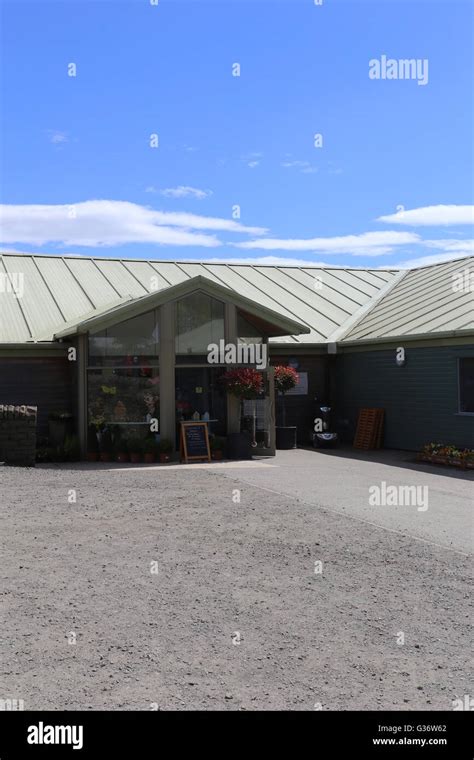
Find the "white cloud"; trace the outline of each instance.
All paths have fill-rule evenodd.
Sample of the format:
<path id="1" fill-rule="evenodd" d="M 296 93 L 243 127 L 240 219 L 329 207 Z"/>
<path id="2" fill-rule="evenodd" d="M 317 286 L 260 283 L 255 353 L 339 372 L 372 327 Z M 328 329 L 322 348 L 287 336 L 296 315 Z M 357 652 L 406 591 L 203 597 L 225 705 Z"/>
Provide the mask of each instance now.
<path id="1" fill-rule="evenodd" d="M 315 173 L 318 171 L 317 167 L 312 166 L 309 161 L 295 160 L 282 161 L 281 166 L 285 168 L 293 168 L 298 170 L 302 173 L 310 174 Z"/>
<path id="2" fill-rule="evenodd" d="M 252 153 L 245 154 L 241 156 L 241 160 L 250 168 L 254 168 L 260 165 L 263 154 L 259 152 L 250 152 Z"/>
<path id="3" fill-rule="evenodd" d="M 394 214 L 379 217 L 376 221 L 414 226 L 443 226 L 459 224 L 474 224 L 474 205 L 436 205 L 401 211 Z"/>
<path id="4" fill-rule="evenodd" d="M 474 239 L 457 240 L 453 239 L 436 239 L 434 240 L 423 240 L 422 243 L 426 247 L 443 249 L 447 253 L 455 252 L 457 256 L 464 255 L 468 255 L 464 252 L 469 251 L 472 255 L 474 252 Z"/>
<path id="5" fill-rule="evenodd" d="M 48 130 L 49 139 L 51 143 L 55 144 L 59 144 L 63 143 L 68 142 L 68 137 L 66 133 L 60 131 L 54 130 Z"/>
<path id="6" fill-rule="evenodd" d="M 196 233 L 195 230 L 206 230 L 258 234 L 268 232 L 264 228 L 246 227 L 233 220 L 195 215 L 183 212 L 161 212 L 137 204 L 121 201 L 93 200 L 70 205 L 0 205 L 0 240 L 4 243 L 24 243 L 40 245 L 55 243 L 67 246 L 78 245 L 94 247 L 119 245 L 127 243 L 149 243 L 178 246 L 194 246 L 215 247 L 222 244 L 214 235 Z"/>
<path id="7" fill-rule="evenodd" d="M 189 186 L 183 186 L 181 185 L 174 188 L 166 188 L 159 191 L 163 196 L 174 198 L 193 197 L 200 200 L 210 197 L 212 195 L 212 191 L 208 190 L 204 190 L 196 188 Z"/>
<path id="8" fill-rule="evenodd" d="M 333 266 L 323 262 L 306 259 L 299 259 L 287 257 L 267 256 L 262 257 L 218 258 L 206 259 L 206 262 L 213 263 L 241 264 L 279 266 L 318 266 L 322 267 Z"/>
<path id="9" fill-rule="evenodd" d="M 429 255 L 407 260 L 394 265 L 395 268 L 410 268 L 426 266 L 446 262 L 464 257 L 465 256 L 472 256 L 472 251 L 467 250 L 454 253 L 447 252 Z"/>
<path id="10" fill-rule="evenodd" d="M 382 232 L 368 232 L 357 235 L 349 235 L 343 236 L 306 239 L 279 239 L 265 238 L 247 241 L 233 244 L 238 248 L 251 249 L 278 250 L 307 251 L 323 251 L 327 254 L 345 254 L 377 256 L 391 253 L 394 246 L 406 245 L 420 242 L 420 236 L 412 232 L 386 231 Z"/>

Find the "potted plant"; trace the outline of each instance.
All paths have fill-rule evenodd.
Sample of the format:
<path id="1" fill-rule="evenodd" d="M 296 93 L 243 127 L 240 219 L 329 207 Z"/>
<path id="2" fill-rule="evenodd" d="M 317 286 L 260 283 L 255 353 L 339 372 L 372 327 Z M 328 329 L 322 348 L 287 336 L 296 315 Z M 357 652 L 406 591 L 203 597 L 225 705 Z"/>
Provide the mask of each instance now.
<path id="1" fill-rule="evenodd" d="M 79 440 L 77 436 L 73 435 L 74 436 L 66 436 L 63 449 L 66 461 L 78 461 L 80 458 L 80 449 Z"/>
<path id="2" fill-rule="evenodd" d="M 100 430 L 99 449 L 99 455 L 100 461 L 105 462 L 109 462 L 112 460 L 113 442 L 112 436 L 109 428 L 106 427 Z"/>
<path id="3" fill-rule="evenodd" d="M 286 413 L 285 394 L 297 385 L 299 379 L 298 374 L 293 367 L 287 367 L 282 364 L 278 364 L 275 368 L 275 389 L 281 398 L 281 425 L 277 425 L 275 429 L 276 439 L 276 449 L 296 449 L 296 437 L 297 429 L 296 425 L 287 426 L 286 421 Z"/>
<path id="4" fill-rule="evenodd" d="M 52 446 L 59 447 L 63 447 L 66 436 L 72 434 L 73 417 L 71 413 L 62 411 L 64 412 L 51 412 L 48 416 L 49 437 Z"/>
<path id="5" fill-rule="evenodd" d="M 127 441 L 124 439 L 119 438 L 115 443 L 114 447 L 115 459 L 117 462 L 121 463 L 130 462 L 129 457 Z"/>
<path id="6" fill-rule="evenodd" d="M 131 436 L 128 441 L 128 449 L 131 463 L 140 463 L 143 450 L 143 439 L 138 436 Z"/>
<path id="7" fill-rule="evenodd" d="M 221 379 L 228 393 L 234 396 L 240 400 L 241 408 L 240 418 L 242 414 L 243 400 L 256 400 L 263 390 L 263 377 L 261 373 L 252 368 L 237 368 L 239 369 L 230 370 L 223 375 Z M 240 433 L 233 433 L 229 434 L 227 441 L 228 457 L 235 459 L 251 459 L 251 451 L 252 443 L 249 433 L 240 431 Z"/>
<path id="8" fill-rule="evenodd" d="M 93 424 L 89 424 L 88 428 L 87 439 L 87 456 L 86 454 L 87 461 L 98 461 L 99 457 L 99 443 L 97 435 L 97 427 Z"/>
<path id="9" fill-rule="evenodd" d="M 170 455 L 173 447 L 172 442 L 168 439 L 161 439 L 159 444 L 160 458 L 160 463 L 166 463 L 170 461 Z"/>
<path id="10" fill-rule="evenodd" d="M 297 385 L 299 378 L 298 374 L 293 367 L 278 365 L 274 367 L 275 389 L 281 396 L 281 416 L 282 426 L 276 426 L 276 449 L 294 449 L 297 445 L 297 426 L 286 426 L 286 417 L 285 394 Z"/>
<path id="11" fill-rule="evenodd" d="M 212 459 L 218 461 L 222 460 L 223 456 L 223 452 L 225 447 L 225 438 L 217 436 L 213 436 L 210 440 L 210 444 L 211 454 Z"/>
<path id="12" fill-rule="evenodd" d="M 154 463 L 156 458 L 157 447 L 157 443 L 153 437 L 145 438 L 143 445 L 144 457 L 144 462 L 148 464 Z"/>

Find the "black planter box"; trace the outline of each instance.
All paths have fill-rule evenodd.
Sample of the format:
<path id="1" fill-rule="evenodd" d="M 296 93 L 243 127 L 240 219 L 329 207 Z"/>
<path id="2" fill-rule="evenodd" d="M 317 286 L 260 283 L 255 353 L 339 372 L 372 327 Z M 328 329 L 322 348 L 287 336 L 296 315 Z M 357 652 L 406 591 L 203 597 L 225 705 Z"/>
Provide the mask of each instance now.
<path id="1" fill-rule="evenodd" d="M 252 457 L 251 438 L 249 433 L 245 432 L 239 433 L 232 433 L 227 436 L 227 449 L 226 454 L 229 459 L 251 459 Z"/>
<path id="2" fill-rule="evenodd" d="M 285 427 L 280 427 L 276 426 L 276 449 L 284 450 L 285 449 L 293 449 L 297 448 L 297 426 Z"/>

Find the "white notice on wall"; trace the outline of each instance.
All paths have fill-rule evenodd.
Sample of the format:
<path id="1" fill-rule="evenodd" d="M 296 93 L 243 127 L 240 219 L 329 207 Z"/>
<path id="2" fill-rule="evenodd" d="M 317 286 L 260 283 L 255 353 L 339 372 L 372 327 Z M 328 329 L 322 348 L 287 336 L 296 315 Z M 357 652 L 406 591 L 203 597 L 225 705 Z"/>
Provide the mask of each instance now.
<path id="1" fill-rule="evenodd" d="M 298 372 L 299 378 L 299 382 L 294 388 L 287 392 L 286 396 L 295 395 L 308 395 L 308 372 Z"/>

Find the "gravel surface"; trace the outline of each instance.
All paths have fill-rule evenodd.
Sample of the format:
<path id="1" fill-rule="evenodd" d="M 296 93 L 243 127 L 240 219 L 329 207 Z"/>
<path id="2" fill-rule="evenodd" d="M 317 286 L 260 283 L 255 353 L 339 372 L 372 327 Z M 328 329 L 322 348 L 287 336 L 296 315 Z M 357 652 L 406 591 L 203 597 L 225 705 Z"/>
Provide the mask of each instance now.
<path id="1" fill-rule="evenodd" d="M 4 622 L 1 632 L 2 660 L 0 697 L 24 699 L 25 709 L 302 709 L 452 709 L 452 700 L 473 693 L 468 674 L 470 561 L 467 557 L 326 510 L 243 483 L 239 470 L 168 468 L 105 471 L 93 466 L 0 469 L 3 558 L 1 567 Z M 68 490 L 76 490 L 76 503 Z"/>

